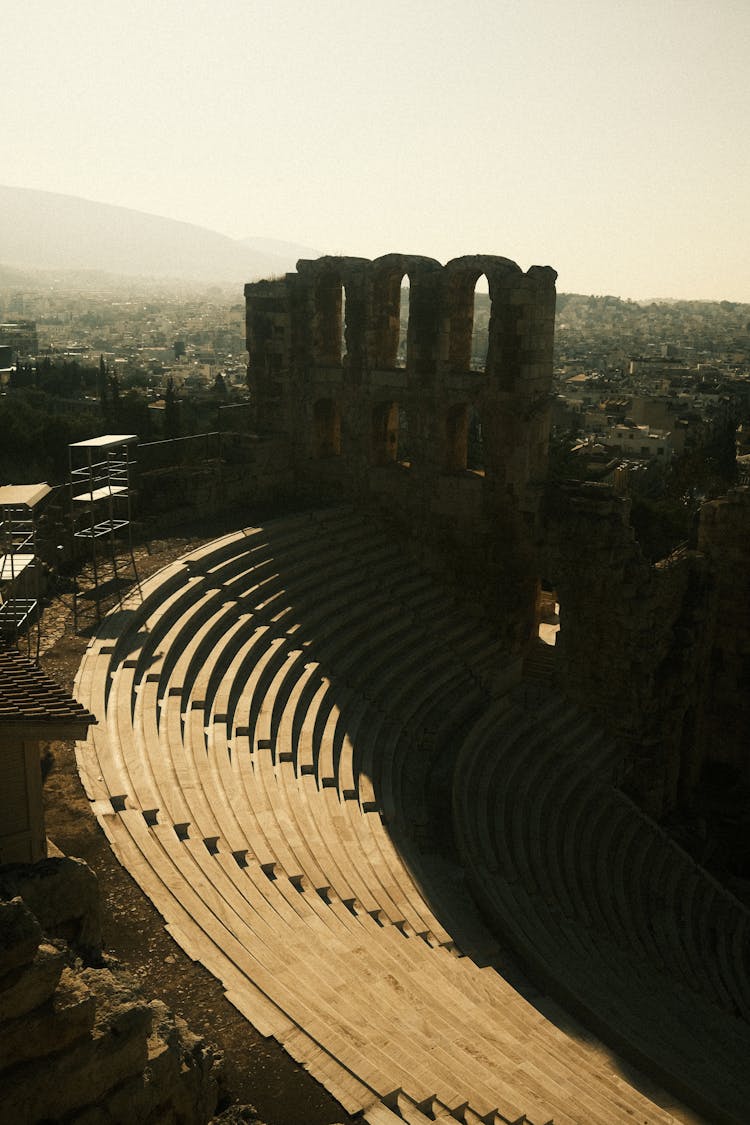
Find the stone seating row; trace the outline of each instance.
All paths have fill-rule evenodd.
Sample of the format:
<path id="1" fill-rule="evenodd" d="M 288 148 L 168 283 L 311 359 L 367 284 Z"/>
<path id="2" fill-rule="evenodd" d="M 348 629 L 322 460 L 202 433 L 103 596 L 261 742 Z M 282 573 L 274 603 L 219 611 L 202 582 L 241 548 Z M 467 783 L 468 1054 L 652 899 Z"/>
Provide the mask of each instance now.
<path id="1" fill-rule="evenodd" d="M 179 941 L 223 980 L 228 997 L 268 1034 L 274 1034 L 350 1108 L 364 1108 L 369 1121 L 420 1113 L 428 1104 L 462 1119 L 580 1121 L 630 1120 L 635 1111 L 653 1122 L 671 1119 L 546 1021 L 496 974 L 482 971 L 467 957 L 455 957 L 449 940 L 430 941 L 420 917 L 432 914 L 417 889 L 389 841 L 378 810 L 383 786 L 400 784 L 406 722 L 421 723 L 440 703 L 441 693 L 428 673 L 434 654 L 417 629 L 403 647 L 372 627 L 379 672 L 365 686 L 348 668 L 346 679 L 335 674 L 350 632 L 361 639 L 375 612 L 379 570 L 365 576 L 376 591 L 366 603 L 357 583 L 326 584 L 325 579 L 296 587 L 281 564 L 287 598 L 274 598 L 272 615 L 241 597 L 224 602 L 188 563 L 184 567 L 190 595 L 162 629 L 155 611 L 157 580 L 146 588 L 148 628 L 131 621 L 119 664 L 111 668 L 112 644 L 94 642 L 80 672 L 78 688 L 108 705 L 102 737 L 80 752 L 84 781 L 116 851 L 153 899 Z M 403 717 L 388 718 L 388 700 L 401 687 L 399 676 L 413 685 L 400 691 Z M 366 812 L 359 787 L 365 764 L 377 780 L 366 790 L 375 807 Z M 379 735 L 359 758 L 360 737 L 376 727 Z M 380 752 L 390 742 L 391 764 L 383 768 Z M 455 675 L 457 692 L 467 684 L 464 667 Z M 394 681 L 388 662 L 404 654 Z M 190 605 L 195 607 L 195 639 L 191 641 Z M 232 555 L 229 543 L 222 543 L 222 564 Z M 200 566 L 216 561 L 205 549 Z M 367 669 L 367 645 L 357 658 Z"/>
<path id="2" fill-rule="evenodd" d="M 333 763 L 333 753 L 322 754 L 314 769 L 318 779 L 323 788 L 327 788 L 326 782 L 332 784 L 336 782 L 336 775 L 342 762 Z M 270 715 L 269 708 L 264 716 L 267 725 L 255 731 L 255 739 L 259 746 L 271 741 L 271 731 L 268 725 Z M 271 685 L 269 694 L 272 702 L 284 697 L 285 693 L 282 687 L 285 674 L 275 678 Z M 320 740 L 320 746 L 325 750 L 331 750 L 333 738 L 326 739 L 326 729 L 323 725 Z M 328 718 L 328 726 L 333 729 L 336 724 L 336 717 L 340 715 L 338 707 L 334 707 Z M 302 654 L 299 653 L 287 663 L 292 670 Z M 257 682 L 250 685 L 252 689 L 250 695 L 258 694 L 262 700 L 262 693 L 257 693 Z M 366 859 L 361 859 L 357 867 L 368 867 Z M 295 753 L 291 752 L 291 760 L 295 761 Z M 351 739 L 347 738 L 346 742 L 351 748 Z M 381 882 L 383 882 L 382 873 L 385 869 L 381 866 Z M 308 719 L 309 725 L 314 726 L 313 722 Z M 262 760 L 266 759 L 267 755 L 263 754 Z M 356 795 L 349 789 L 350 795 Z M 355 824 L 363 822 L 358 819 Z M 290 680 L 294 684 L 294 676 Z M 373 855 L 370 849 L 369 854 Z"/>
<path id="3" fill-rule="evenodd" d="M 268 541 L 266 529 L 248 528 L 230 534 L 190 553 L 189 557 L 169 565 L 159 574 L 142 599 L 138 591 L 134 591 L 124 603 L 126 614 L 118 613 L 119 629 L 114 659 L 126 652 L 133 632 L 133 622 L 137 616 L 139 627 L 147 632 L 156 627 L 165 630 L 182 611 L 181 603 L 171 599 L 193 576 L 208 579 L 200 589 L 221 589 L 221 582 L 213 580 L 211 576 L 220 566 L 242 568 L 251 557 L 259 563 L 273 559 L 273 549 Z M 307 512 L 285 519 L 283 529 L 275 533 L 275 539 L 288 555 L 295 545 L 307 551 L 311 535 L 319 536 L 324 533 L 343 538 L 351 528 L 362 527 L 362 519 L 343 509 L 337 509 L 313 515 Z M 152 605 L 160 608 L 152 620 L 149 610 Z"/>
<path id="4" fill-rule="evenodd" d="M 566 753 L 567 741 L 577 745 L 587 736 L 579 714 L 551 695 L 546 707 L 533 716 L 517 712 L 486 713 L 466 739 L 455 775 L 454 809 L 460 850 L 476 896 L 499 931 L 508 938 L 525 964 L 589 1022 L 679 1092 L 721 1120 L 741 1120 L 750 1094 L 741 1063 L 750 1048 L 750 1029 L 740 1015 L 745 1004 L 747 948 L 736 935 L 747 934 L 746 910 L 707 876 L 625 798 L 582 767 L 578 753 Z"/>
<path id="5" fill-rule="evenodd" d="M 562 886 L 582 904 L 588 923 L 616 937 L 630 924 L 636 932 L 635 945 L 664 971 L 675 975 L 691 988 L 700 987 L 711 1002 L 721 1004 L 731 1012 L 750 1014 L 750 998 L 741 958 L 725 977 L 724 967 L 729 965 L 728 946 L 734 944 L 739 933 L 748 936 L 748 913 L 711 878 L 698 872 L 693 861 L 630 803 L 614 790 L 600 787 L 588 774 L 565 790 L 576 799 L 564 807 L 553 780 L 555 770 L 537 771 L 546 780 L 540 785 L 530 785 L 531 771 L 526 769 L 525 784 L 536 791 L 535 802 L 541 806 L 549 840 L 564 838 L 562 879 L 554 879 L 554 887 Z M 519 801 L 512 802 L 516 835 L 533 823 L 533 817 L 519 815 Z M 540 836 L 520 838 L 519 854 L 534 857 Z M 626 854 L 618 859 L 619 877 L 615 882 L 610 876 L 615 857 L 627 846 Z M 527 745 L 528 760 L 538 765 L 545 757 Z M 733 917 L 730 926 L 716 926 L 715 921 L 729 910 Z M 591 879 L 583 879 L 590 868 L 580 857 L 596 857 Z M 625 825 L 634 820 L 639 824 L 638 831 L 625 838 Z M 535 868 L 544 872 L 548 865 L 543 859 Z M 503 781 L 507 801 L 512 786 Z"/>
<path id="6" fill-rule="evenodd" d="M 128 820 L 133 838 L 144 840 L 147 834 L 156 835 L 164 849 L 165 853 L 175 856 L 175 834 L 171 826 L 155 824 L 148 831 L 144 826 L 142 819 L 133 813 L 124 813 L 122 818 Z M 210 880 L 210 886 L 215 889 L 221 882 L 212 864 L 210 853 L 200 840 L 193 841 L 183 840 L 184 848 L 177 851 L 188 849 L 192 859 Z M 231 886 L 228 892 L 223 890 L 224 902 L 220 907 L 214 906 L 213 916 L 220 916 L 224 927 L 229 922 L 234 935 L 241 931 L 241 924 L 236 920 L 232 921 L 228 916 L 226 903 L 231 900 L 232 892 Z M 289 947 L 289 935 L 279 933 L 277 926 L 266 935 L 272 947 L 281 939 L 285 948 Z M 201 886 L 201 874 L 191 869 L 187 873 L 189 886 L 195 888 Z M 222 931 L 219 947 L 226 950 L 228 944 L 226 935 Z M 256 937 L 262 928 L 256 918 L 254 922 L 254 930 Z M 268 886 L 267 880 L 260 874 L 257 878 L 263 887 Z M 173 876 L 167 872 L 164 876 L 166 882 L 171 885 Z M 310 949 L 305 945 L 305 958 L 307 963 L 310 957 Z M 289 890 L 289 894 L 299 902 L 299 896 Z M 204 899 L 207 894 L 207 887 L 201 887 Z M 152 854 L 149 861 L 151 866 L 156 864 Z M 248 942 L 248 935 L 244 934 L 245 946 Z M 326 934 L 326 941 L 330 941 L 330 935 Z M 184 853 L 181 866 L 185 864 Z M 193 917 L 198 914 L 193 908 Z M 206 924 L 212 924 L 210 917 Z M 163 864 L 163 857 L 159 862 Z"/>
<path id="7" fill-rule="evenodd" d="M 450 1086 L 450 1068 L 460 1056 L 460 1008 L 458 998 L 466 994 L 465 979 L 456 979 L 449 1002 L 426 1013 L 426 996 L 413 990 L 414 968 L 404 977 L 404 939 L 391 927 L 391 945 L 397 944 L 389 958 L 385 951 L 384 931 L 376 927 L 378 952 L 385 978 L 376 977 L 378 1004 L 369 989 L 362 998 L 362 974 L 372 980 L 374 958 L 361 959 L 362 937 L 358 931 L 354 948 L 338 925 L 317 928 L 327 956 L 317 965 L 318 947 L 308 932 L 298 935 L 304 895 L 287 883 L 286 894 L 269 895 L 268 888 L 276 889 L 280 879 L 270 881 L 260 869 L 239 866 L 234 857 L 222 856 L 221 876 L 216 868 L 219 857 L 198 840 L 182 839 L 176 849 L 174 828 L 157 824 L 147 827 L 134 810 L 119 816 L 127 823 L 131 839 L 137 841 L 148 864 L 172 891 L 179 889 L 177 897 L 216 947 L 215 957 L 231 951 L 233 963 L 243 964 L 254 982 L 265 981 L 269 994 L 285 1001 L 284 1005 L 303 1026 L 312 1026 L 316 1016 L 323 1021 L 320 1039 L 349 1065 L 367 1073 L 377 1092 L 387 1096 L 395 1074 L 393 1054 L 397 1049 L 413 1068 L 419 1061 L 419 1026 L 428 1027 L 431 1074 L 437 1075 L 439 1095 L 453 1110 L 460 1103 Z M 544 1074 L 555 1089 L 546 1096 L 564 1107 L 590 1105 L 595 1119 L 616 1120 L 617 1097 L 612 1093 L 599 1102 L 567 1076 L 563 1085 L 552 1056 L 545 1060 Z M 360 1058 L 340 1037 L 363 1036 L 356 1020 L 366 1011 L 370 1035 L 383 1019 L 393 1051 L 385 1054 L 388 1076 L 377 1074 L 373 1060 L 379 1057 L 368 1040 L 365 1058 Z M 532 1064 L 523 1057 L 529 1046 L 517 1032 L 508 1039 L 507 1057 L 495 1055 L 493 1066 L 500 1065 L 502 1075 L 523 1059 L 523 1070 L 533 1074 Z M 488 1097 L 492 1100 L 504 1083 L 492 1072 L 492 1095 L 477 1093 L 488 1080 L 481 1068 L 469 1073 L 475 1104 L 484 1116 Z M 474 1051 L 489 1052 L 489 1044 L 480 1045 L 486 1008 L 471 1012 L 470 1041 Z M 408 1021 L 400 1041 L 399 1026 L 411 1009 L 402 1002 L 409 986 L 413 993 L 412 1004 L 419 1013 L 415 1023 Z M 345 1022 L 349 1007 L 340 1003 L 341 992 L 357 999 L 351 1025 Z M 331 981 L 330 952 L 338 948 L 338 979 Z M 436 970 L 430 965 L 428 996 L 438 995 Z M 305 969 L 301 979 L 284 968 L 294 958 Z M 413 1098 L 422 1101 L 424 1092 L 411 1077 L 408 1083 Z M 514 1096 L 506 1091 L 504 1107 L 515 1115 Z M 530 1120 L 545 1120 L 546 1108 L 528 1115 Z M 441 1019 L 447 1039 L 439 1052 Z M 444 955 L 451 967 L 465 965 Z M 529 1088 L 525 1105 L 533 1103 L 534 1095 Z M 352 917 L 347 909 L 338 907 L 344 919 Z M 555 1120 L 576 1120 L 556 1113 Z M 436 1055 L 443 1060 L 442 1067 L 435 1067 Z M 154 852 L 154 836 L 162 851 Z M 308 915 L 316 913 L 305 903 Z M 283 990 L 288 977 L 288 994 Z"/>

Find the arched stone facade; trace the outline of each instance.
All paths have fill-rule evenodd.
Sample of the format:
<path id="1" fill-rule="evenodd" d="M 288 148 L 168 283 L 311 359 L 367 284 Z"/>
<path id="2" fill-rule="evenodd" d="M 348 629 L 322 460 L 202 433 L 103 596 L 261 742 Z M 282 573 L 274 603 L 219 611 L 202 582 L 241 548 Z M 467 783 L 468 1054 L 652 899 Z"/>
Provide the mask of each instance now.
<path id="1" fill-rule="evenodd" d="M 389 514 L 426 562 L 452 577 L 470 600 L 495 607 L 508 637 L 509 649 L 519 654 L 534 630 L 535 567 L 531 564 L 541 485 L 545 475 L 555 309 L 555 270 L 534 265 L 526 272 L 507 258 L 484 255 L 457 257 L 444 266 L 431 258 L 393 253 L 374 260 L 333 256 L 298 263 L 296 272 L 276 281 L 246 285 L 249 380 L 254 394 L 256 429 L 285 442 L 299 488 L 321 498 L 331 496 L 372 503 Z M 485 369 L 472 371 L 471 349 L 475 285 L 483 275 L 488 281 L 490 308 Z M 405 277 L 410 281 L 405 361 L 399 350 Z M 336 403 L 324 415 L 322 403 Z"/>

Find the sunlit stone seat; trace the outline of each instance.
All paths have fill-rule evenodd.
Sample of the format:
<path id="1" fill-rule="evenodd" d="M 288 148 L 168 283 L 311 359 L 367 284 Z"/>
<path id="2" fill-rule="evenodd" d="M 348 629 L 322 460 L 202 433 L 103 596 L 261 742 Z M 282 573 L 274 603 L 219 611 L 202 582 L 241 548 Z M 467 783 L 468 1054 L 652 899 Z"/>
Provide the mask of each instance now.
<path id="1" fill-rule="evenodd" d="M 567 1035 L 529 1003 L 492 965 L 502 951 L 473 914 L 454 862 L 420 851 L 434 830 L 429 791 L 438 774 L 445 790 L 460 739 L 481 715 L 491 714 L 485 733 L 508 714 L 507 700 L 488 712 L 488 684 L 499 641 L 475 622 L 468 627 L 454 601 L 387 542 L 380 528 L 344 510 L 290 517 L 210 543 L 144 584 L 144 598 L 92 642 L 78 678 L 78 692 L 99 706 L 103 730 L 78 752 L 87 792 L 116 853 L 153 900 L 176 939 L 222 981 L 228 997 L 264 1034 L 274 1035 L 344 1103 L 376 1125 L 406 1120 L 519 1121 L 559 1123 L 673 1120 L 581 1039 Z M 565 866 L 547 872 L 541 820 L 525 820 L 512 801 L 509 829 L 519 875 L 494 898 L 547 960 L 566 930 L 540 899 L 531 909 L 521 893 L 525 874 L 550 892 Z M 551 813 L 545 746 L 536 740 L 533 782 L 524 781 L 524 763 L 506 762 L 517 799 L 530 809 L 538 789 Z M 490 765 L 476 862 L 499 845 L 491 825 L 497 766 Z M 591 848 L 607 837 L 604 828 L 592 833 Z"/>

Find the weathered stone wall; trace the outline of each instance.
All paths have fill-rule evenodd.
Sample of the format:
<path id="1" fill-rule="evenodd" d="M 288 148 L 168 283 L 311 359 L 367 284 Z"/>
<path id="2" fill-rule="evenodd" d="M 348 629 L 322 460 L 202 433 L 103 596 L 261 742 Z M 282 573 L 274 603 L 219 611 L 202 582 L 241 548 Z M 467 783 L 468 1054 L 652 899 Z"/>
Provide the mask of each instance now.
<path id="1" fill-rule="evenodd" d="M 708 560 L 716 583 L 716 616 L 711 638 L 711 648 L 700 737 L 707 760 L 725 762 L 737 768 L 746 780 L 750 780 L 750 488 L 745 486 L 730 491 L 726 498 L 706 503 L 701 512 L 698 545 Z"/>
<path id="2" fill-rule="evenodd" d="M 296 491 L 287 449 L 281 443 L 261 439 L 245 448 L 241 457 L 235 461 L 215 460 L 192 465 L 177 465 L 142 473 L 139 479 L 138 495 L 134 509 L 135 518 L 144 524 L 147 531 L 169 528 L 230 512 L 234 513 L 241 524 L 243 509 L 262 503 L 281 503 Z"/>
<path id="3" fill-rule="evenodd" d="M 645 809 L 656 816 L 690 795 L 698 779 L 703 753 L 697 733 L 707 672 L 713 617 L 713 583 L 705 560 L 698 553 L 685 550 L 653 566 L 645 560 L 629 523 L 629 501 L 605 486 L 592 485 L 556 491 L 548 498 L 543 576 L 554 585 L 559 597 L 558 674 L 568 695 L 597 712 L 626 748 L 629 773 L 626 784 Z"/>
<path id="4" fill-rule="evenodd" d="M 394 254 L 372 261 L 338 256 L 303 262 L 283 279 L 246 285 L 247 341 L 256 425 L 287 453 L 295 490 L 312 498 L 350 499 L 391 521 L 394 537 L 464 596 L 467 612 L 490 618 L 506 645 L 506 668 L 517 668 L 538 627 L 540 581 L 557 589 L 561 608 L 557 662 L 566 692 L 598 712 L 626 746 L 630 790 L 653 815 L 659 815 L 693 793 L 705 761 L 717 756 L 748 769 L 743 743 L 748 705 L 739 686 L 750 678 L 750 601 L 747 556 L 750 545 L 750 501 L 739 490 L 704 514 L 699 552 L 683 551 L 653 567 L 644 559 L 629 523 L 629 502 L 623 493 L 595 486 L 549 494 L 541 516 L 546 474 L 555 300 L 554 270 L 536 266 L 524 273 L 508 259 L 480 256 L 458 258 L 444 266 L 432 259 Z M 491 304 L 487 357 L 482 370 L 472 369 L 473 293 L 479 276 L 487 277 Z M 405 363 L 398 358 L 401 286 L 408 276 L 410 296 Z M 482 465 L 471 462 L 470 438 L 482 432 Z"/>
<path id="5" fill-rule="evenodd" d="M 81 862 L 64 859 L 26 867 L 4 868 L 0 876 L 0 1125 L 45 1121 L 74 1121 L 79 1125 L 203 1125 L 212 1119 L 217 1104 L 217 1060 L 209 1048 L 158 1001 L 147 1002 L 127 973 L 102 957 L 98 933 L 98 902 L 91 892 L 94 878 Z M 78 919 L 75 931 L 70 930 L 71 919 Z"/>
<path id="6" fill-rule="evenodd" d="M 432 259 L 394 254 L 375 260 L 336 257 L 298 263 L 297 272 L 280 281 L 246 285 L 249 367 L 258 427 L 288 446 L 297 487 L 315 498 L 343 498 L 374 506 L 393 521 L 394 530 L 423 563 L 450 579 L 480 614 L 491 614 L 513 653 L 519 655 L 534 631 L 535 524 L 546 461 L 549 392 L 551 387 L 556 273 L 548 267 L 533 267 L 526 273 L 508 259 L 486 256 L 456 258 L 444 267 Z M 485 369 L 470 368 L 474 288 L 481 275 L 487 277 L 491 304 Z M 401 284 L 409 277 L 409 310 L 405 364 L 398 366 Z M 482 429 L 483 465 L 469 469 L 470 420 Z"/>
<path id="7" fill-rule="evenodd" d="M 644 560 L 628 521 L 628 500 L 602 485 L 556 491 L 548 506 L 543 568 L 545 578 L 555 586 L 560 600 L 559 674 L 568 693 L 598 712 L 627 745 L 630 770 L 628 785 L 641 804 L 655 816 L 691 799 L 706 763 L 721 762 L 731 765 L 744 779 L 750 778 L 750 697 L 747 690 L 750 678 L 750 487 L 734 489 L 724 498 L 702 506 L 697 551 L 683 550 L 652 566 Z"/>

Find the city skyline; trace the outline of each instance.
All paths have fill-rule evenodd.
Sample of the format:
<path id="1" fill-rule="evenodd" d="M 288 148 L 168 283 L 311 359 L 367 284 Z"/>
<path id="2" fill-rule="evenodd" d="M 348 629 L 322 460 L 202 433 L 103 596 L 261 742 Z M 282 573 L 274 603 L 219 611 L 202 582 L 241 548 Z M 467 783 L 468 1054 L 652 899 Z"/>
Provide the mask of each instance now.
<path id="1" fill-rule="evenodd" d="M 558 269 L 560 290 L 648 297 L 750 301 L 744 237 L 750 223 L 750 153 L 742 132 L 750 110 L 750 80 L 743 55 L 750 30 L 750 7 L 737 0 L 690 0 L 665 4 L 531 0 L 527 3 L 383 2 L 376 8 L 325 2 L 303 7 L 285 0 L 271 6 L 224 0 L 215 5 L 135 2 L 127 9 L 79 0 L 72 11 L 44 0 L 33 0 L 6 15 L 4 149 L 10 156 L 3 182 L 109 203 L 206 227 L 234 238 L 261 236 L 318 247 L 322 251 L 372 257 L 395 250 L 446 259 L 479 249 Z"/>

